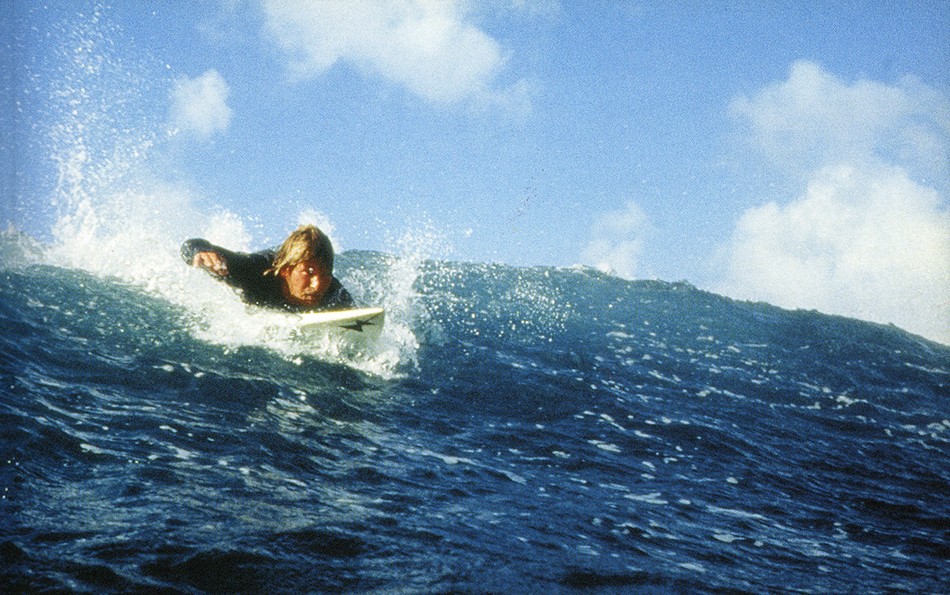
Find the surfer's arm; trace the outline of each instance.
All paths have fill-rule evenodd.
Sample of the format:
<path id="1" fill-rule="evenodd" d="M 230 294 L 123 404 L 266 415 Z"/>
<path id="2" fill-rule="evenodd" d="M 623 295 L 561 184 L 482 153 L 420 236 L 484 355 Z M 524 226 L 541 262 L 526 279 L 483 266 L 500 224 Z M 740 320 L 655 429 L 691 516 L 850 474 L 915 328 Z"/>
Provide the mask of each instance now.
<path id="1" fill-rule="evenodd" d="M 199 267 L 215 275 L 223 277 L 229 275 L 228 264 L 227 251 L 202 239 L 191 239 L 184 242 L 181 247 L 181 255 L 184 261 L 191 266 Z"/>
<path id="2" fill-rule="evenodd" d="M 183 260 L 190 265 L 202 268 L 220 278 L 228 284 L 239 289 L 245 290 L 260 284 L 265 270 L 269 268 L 273 257 L 272 251 L 268 250 L 249 254 L 227 250 L 202 239 L 189 239 L 182 244 L 181 253 Z"/>

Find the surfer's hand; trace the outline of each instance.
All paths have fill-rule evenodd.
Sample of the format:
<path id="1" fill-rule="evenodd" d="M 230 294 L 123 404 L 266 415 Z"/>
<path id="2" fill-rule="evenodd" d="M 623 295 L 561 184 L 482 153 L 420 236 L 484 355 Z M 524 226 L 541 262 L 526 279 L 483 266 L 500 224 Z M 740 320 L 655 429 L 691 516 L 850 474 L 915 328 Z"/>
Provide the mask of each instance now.
<path id="1" fill-rule="evenodd" d="M 213 274 L 220 276 L 225 276 L 229 273 L 226 260 L 219 253 L 208 251 L 203 252 L 199 252 L 194 256 L 192 265 L 206 270 Z"/>

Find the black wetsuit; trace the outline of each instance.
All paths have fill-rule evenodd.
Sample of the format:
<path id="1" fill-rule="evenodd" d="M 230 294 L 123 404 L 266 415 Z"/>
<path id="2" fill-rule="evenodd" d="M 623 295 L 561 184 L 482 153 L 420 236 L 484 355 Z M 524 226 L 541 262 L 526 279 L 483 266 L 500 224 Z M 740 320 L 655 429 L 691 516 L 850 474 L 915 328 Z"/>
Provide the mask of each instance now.
<path id="1" fill-rule="evenodd" d="M 272 265 L 277 250 L 271 249 L 249 254 L 226 250 L 203 239 L 191 239 L 184 242 L 181 247 L 181 256 L 187 264 L 192 265 L 196 253 L 208 251 L 218 253 L 226 261 L 228 273 L 221 278 L 224 282 L 238 290 L 245 302 L 258 306 L 285 309 L 293 311 L 309 311 L 347 308 L 353 306 L 353 300 L 349 293 L 336 278 L 332 277 L 330 286 L 318 305 L 312 306 L 298 306 L 287 302 L 284 296 L 280 277 L 272 274 L 264 274 Z"/>

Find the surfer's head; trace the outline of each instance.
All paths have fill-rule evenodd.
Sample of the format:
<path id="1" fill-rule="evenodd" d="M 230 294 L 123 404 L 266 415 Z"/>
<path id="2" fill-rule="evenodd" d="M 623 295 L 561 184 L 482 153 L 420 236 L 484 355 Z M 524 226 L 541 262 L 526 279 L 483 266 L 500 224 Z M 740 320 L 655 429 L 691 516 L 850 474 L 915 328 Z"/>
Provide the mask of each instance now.
<path id="1" fill-rule="evenodd" d="M 333 269 L 334 251 L 329 238 L 314 225 L 302 225 L 292 232 L 279 248 L 272 265 L 267 274 L 279 274 L 285 269 L 306 261 L 316 261 L 324 270 L 327 275 L 332 275 Z"/>
<path id="2" fill-rule="evenodd" d="M 279 276 L 282 280 L 282 290 L 289 303 L 300 306 L 314 306 L 318 304 L 329 288 L 332 281 L 334 251 L 329 238 L 316 227 L 312 225 L 305 225 L 300 227 L 291 234 L 278 250 L 271 268 L 265 273 Z"/>

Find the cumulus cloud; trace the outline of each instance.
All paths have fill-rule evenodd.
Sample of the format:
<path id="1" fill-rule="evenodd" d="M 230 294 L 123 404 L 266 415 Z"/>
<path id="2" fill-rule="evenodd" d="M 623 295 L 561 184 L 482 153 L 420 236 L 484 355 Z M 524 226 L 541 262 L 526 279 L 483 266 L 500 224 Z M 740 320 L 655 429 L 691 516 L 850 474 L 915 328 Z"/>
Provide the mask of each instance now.
<path id="1" fill-rule="evenodd" d="M 407 0 L 303 3 L 292 0 L 263 0 L 267 31 L 290 58 L 290 70 L 298 77 L 305 78 L 319 75 L 342 61 L 405 86 L 414 93 L 433 102 L 449 103 L 469 100 L 476 103 L 525 106 L 529 89 L 522 81 L 505 90 L 496 86 L 497 76 L 505 68 L 506 59 L 498 42 L 467 21 L 464 3 L 451 1 Z"/>
<path id="2" fill-rule="evenodd" d="M 881 322 L 892 322 L 910 330 L 950 343 L 950 211 L 940 209 L 938 193 L 911 180 L 901 168 L 888 168 L 866 171 L 849 166 L 836 166 L 817 171 L 804 194 L 784 207 L 773 202 L 744 212 L 732 238 L 729 257 L 730 286 L 728 292 L 785 306 L 810 308 Z"/>
<path id="3" fill-rule="evenodd" d="M 592 238 L 581 256 L 584 262 L 604 272 L 628 279 L 634 279 L 640 265 L 645 237 L 649 229 L 649 220 L 637 203 L 630 201 L 623 208 L 601 214 L 595 222 L 591 230 Z"/>
<path id="4" fill-rule="evenodd" d="M 731 103 L 731 111 L 746 132 L 751 143 L 774 163 L 791 173 L 807 173 L 831 163 L 882 161 L 901 165 L 921 177 L 947 180 L 950 175 L 947 149 L 950 144 L 950 103 L 946 95 L 924 84 L 915 77 L 906 76 L 893 85 L 863 79 L 849 85 L 812 62 L 798 61 L 792 65 L 788 79 L 766 87 L 752 97 L 740 96 Z"/>
<path id="5" fill-rule="evenodd" d="M 195 79 L 185 78 L 179 80 L 172 91 L 172 121 L 174 126 L 180 130 L 190 130 L 202 137 L 210 137 L 213 133 L 227 130 L 233 113 L 227 103 L 229 88 L 222 76 L 212 68 Z"/>
<path id="6" fill-rule="evenodd" d="M 802 174 L 807 182 L 800 195 L 784 204 L 775 199 L 742 213 L 725 251 L 727 270 L 720 291 L 738 297 L 764 300 L 786 307 L 803 307 L 897 325 L 936 340 L 950 344 L 950 210 L 947 206 L 950 101 L 933 89 L 907 78 L 892 86 L 868 81 L 847 84 L 812 63 L 799 62 L 793 66 L 788 80 L 766 88 L 752 98 L 737 98 L 732 110 L 747 125 L 748 139 L 786 173 Z"/>

